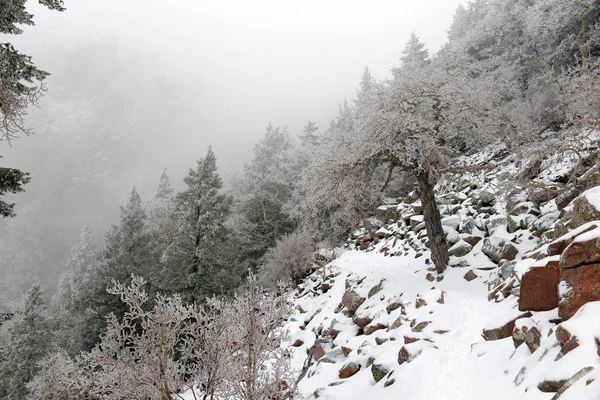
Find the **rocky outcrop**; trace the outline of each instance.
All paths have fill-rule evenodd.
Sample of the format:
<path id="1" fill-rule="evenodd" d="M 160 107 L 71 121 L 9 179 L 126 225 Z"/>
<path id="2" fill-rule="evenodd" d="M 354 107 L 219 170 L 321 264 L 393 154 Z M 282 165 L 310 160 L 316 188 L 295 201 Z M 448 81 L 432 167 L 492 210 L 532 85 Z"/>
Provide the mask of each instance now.
<path id="1" fill-rule="evenodd" d="M 524 274 L 521 280 L 521 293 L 519 299 L 519 310 L 523 311 L 527 310 L 534 311 L 547 311 L 558 307 L 558 298 L 557 289 L 559 282 L 559 269 L 550 267 L 543 267 L 539 268 L 531 268 L 528 272 Z"/>

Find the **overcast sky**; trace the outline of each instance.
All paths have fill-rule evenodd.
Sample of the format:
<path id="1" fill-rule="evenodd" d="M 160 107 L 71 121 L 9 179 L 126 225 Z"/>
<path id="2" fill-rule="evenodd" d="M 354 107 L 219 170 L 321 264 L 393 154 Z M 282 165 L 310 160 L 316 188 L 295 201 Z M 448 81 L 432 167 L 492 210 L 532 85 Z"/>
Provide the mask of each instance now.
<path id="1" fill-rule="evenodd" d="M 67 11 L 63 13 L 49 12 L 31 1 L 37 27 L 25 27 L 25 34 L 18 39 L 19 48 L 33 55 L 35 60 L 43 66 L 45 62 L 36 57 L 35 48 L 40 45 L 76 46 L 91 40 L 116 40 L 122 49 L 134 49 L 144 59 L 150 60 L 146 66 L 149 71 L 174 78 L 196 96 L 191 102 L 195 133 L 189 137 L 177 137 L 177 142 L 182 149 L 195 149 L 210 143 L 236 166 L 256 140 L 263 135 L 265 124 L 288 125 L 292 133 L 298 133 L 308 119 L 316 121 L 323 129 L 337 112 L 338 104 L 355 94 L 364 66 L 368 65 L 375 77 L 383 79 L 396 64 L 410 32 L 414 31 L 435 52 L 446 41 L 446 34 L 459 0 L 373 0 L 369 1 L 315 0 L 292 1 L 240 0 L 215 1 L 179 0 L 65 0 Z"/>

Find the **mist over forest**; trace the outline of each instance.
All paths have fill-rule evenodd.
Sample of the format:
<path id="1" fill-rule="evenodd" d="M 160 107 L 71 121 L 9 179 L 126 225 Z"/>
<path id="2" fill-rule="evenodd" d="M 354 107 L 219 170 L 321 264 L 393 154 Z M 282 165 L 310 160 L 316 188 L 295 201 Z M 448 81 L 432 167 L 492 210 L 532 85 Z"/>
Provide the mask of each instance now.
<path id="1" fill-rule="evenodd" d="M 548 400 L 597 399 L 600 394 L 600 20 L 600 0 L 580 0 L 316 1 L 291 2 L 231 0 L 206 4 L 191 0 L 0 0 L 0 275 L 0 400 L 238 400 L 357 399 Z"/>

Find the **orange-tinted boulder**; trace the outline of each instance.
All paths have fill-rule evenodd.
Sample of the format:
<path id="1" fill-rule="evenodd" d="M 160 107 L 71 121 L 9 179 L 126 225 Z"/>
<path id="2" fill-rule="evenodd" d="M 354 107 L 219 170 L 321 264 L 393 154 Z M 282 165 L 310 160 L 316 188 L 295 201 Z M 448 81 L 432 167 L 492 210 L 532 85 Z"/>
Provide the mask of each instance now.
<path id="1" fill-rule="evenodd" d="M 558 299 L 557 288 L 559 281 L 559 270 L 555 268 L 549 267 L 536 268 L 534 267 L 524 274 L 521 281 L 521 287 L 519 301 L 519 310 L 523 311 L 527 310 L 532 311 L 547 311 L 558 307 Z"/>
<path id="2" fill-rule="evenodd" d="M 600 301 L 600 263 L 580 266 L 575 268 L 569 268 L 560 270 L 560 279 L 561 295 L 559 301 L 559 315 L 563 320 L 567 320 L 575 314 L 580 307 L 587 303 L 595 301 Z"/>

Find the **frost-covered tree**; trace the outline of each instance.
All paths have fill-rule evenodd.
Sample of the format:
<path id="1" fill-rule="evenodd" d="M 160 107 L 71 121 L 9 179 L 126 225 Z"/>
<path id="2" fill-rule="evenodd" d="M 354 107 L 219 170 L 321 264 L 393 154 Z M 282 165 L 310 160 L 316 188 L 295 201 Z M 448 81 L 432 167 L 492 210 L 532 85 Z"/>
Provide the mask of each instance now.
<path id="1" fill-rule="evenodd" d="M 232 198 L 221 192 L 223 182 L 217 171 L 216 156 L 210 147 L 205 157 L 199 159 L 195 169 L 191 169 L 184 179 L 187 188 L 176 195 L 176 215 L 179 227 L 177 237 L 168 250 L 167 260 L 176 280 L 170 291 L 184 293 L 186 299 L 201 301 L 207 296 L 229 292 L 239 284 L 239 273 L 227 246 L 229 235 L 226 224 L 232 205 Z"/>
<path id="2" fill-rule="evenodd" d="M 58 292 L 53 299 L 53 317 L 57 323 L 57 343 L 71 355 L 77 354 L 87 348 L 82 341 L 86 320 L 90 317 L 89 302 L 88 296 L 90 295 L 89 288 L 93 286 L 91 280 L 95 275 L 98 264 L 97 248 L 92 238 L 92 234 L 88 226 L 83 226 L 79 242 L 72 250 L 72 254 L 67 266 L 67 271 L 61 275 Z"/>
<path id="3" fill-rule="evenodd" d="M 273 127 L 270 123 L 266 129 L 265 135 L 254 148 L 254 156 L 251 162 L 245 166 L 245 172 L 237 188 L 237 210 L 245 219 L 244 225 L 249 231 L 245 233 L 244 237 L 242 258 L 248 263 L 248 267 L 254 268 L 267 249 L 274 246 L 279 238 L 292 231 L 296 227 L 297 223 L 286 208 L 286 204 L 292 197 L 296 180 L 296 173 L 293 143 L 286 128 Z M 314 125 L 309 125 L 305 137 L 307 145 L 314 139 L 316 131 Z"/>
<path id="4" fill-rule="evenodd" d="M 18 169 L 0 167 L 0 214 L 3 218 L 12 217 L 15 215 L 14 211 L 15 203 L 8 203 L 2 200 L 1 197 L 8 193 L 16 194 L 24 191 L 22 186 L 30 182 L 30 175 Z"/>
<path id="5" fill-rule="evenodd" d="M 401 68 L 395 68 L 391 70 L 396 78 L 401 74 L 402 69 L 414 69 L 423 67 L 429 64 L 430 60 L 428 51 L 426 48 L 424 43 L 420 41 L 416 34 L 412 32 L 408 42 L 407 42 L 400 58 L 402 64 Z"/>
<path id="6" fill-rule="evenodd" d="M 52 325 L 46 317 L 40 286 L 34 284 L 25 297 L 23 307 L 14 317 L 9 330 L 9 340 L 2 352 L 2 357 L 0 361 L 0 394 L 4 400 L 21 400 L 27 397 L 28 393 L 26 385 L 39 370 L 38 362 L 53 350 L 54 340 Z"/>

